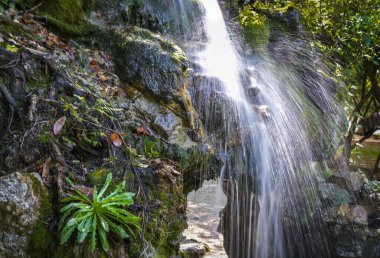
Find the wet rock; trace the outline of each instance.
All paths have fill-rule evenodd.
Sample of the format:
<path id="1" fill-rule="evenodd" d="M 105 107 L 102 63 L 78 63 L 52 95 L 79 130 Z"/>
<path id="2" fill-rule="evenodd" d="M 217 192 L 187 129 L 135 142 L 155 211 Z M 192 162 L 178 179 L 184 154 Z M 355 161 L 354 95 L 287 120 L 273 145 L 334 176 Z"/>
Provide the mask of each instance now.
<path id="1" fill-rule="evenodd" d="M 319 192 L 322 198 L 323 199 L 334 205 L 345 204 L 349 204 L 353 202 L 352 198 L 350 194 L 347 190 L 341 188 L 334 184 L 330 183 L 319 183 L 318 188 Z"/>
<path id="2" fill-rule="evenodd" d="M 130 4 L 126 3 L 127 7 L 124 18 L 128 24 L 146 28 L 153 31 L 168 34 L 175 36 L 184 36 L 192 38 L 199 38 L 204 37 L 204 32 L 198 29 L 204 27 L 199 25 L 202 21 L 197 17 L 201 17 L 203 11 L 199 1 L 165 0 L 162 1 L 148 0 L 143 1 L 131 1 L 135 3 Z"/>
<path id="3" fill-rule="evenodd" d="M 323 217 L 324 221 L 332 223 L 336 223 L 342 225 L 354 223 L 360 225 L 364 225 L 364 226 L 368 225 L 368 214 L 366 210 L 363 206 L 357 205 L 353 205 L 343 204 L 341 205 L 328 208 L 323 214 Z"/>
<path id="4" fill-rule="evenodd" d="M 185 76 L 186 71 L 189 67 L 189 62 L 184 53 L 178 46 L 156 34 L 152 33 L 146 30 L 135 27 L 121 33 L 121 41 L 117 46 L 116 52 L 118 55 L 115 61 L 118 73 L 121 79 L 140 91 L 146 96 L 151 98 L 155 101 L 164 105 L 183 120 L 188 126 L 194 128 L 195 124 L 194 112 L 189 93 L 187 89 L 187 79 Z"/>
<path id="5" fill-rule="evenodd" d="M 359 191 L 362 189 L 363 185 L 363 179 L 361 175 L 359 173 L 355 172 L 338 172 L 340 173 L 336 173 L 328 179 L 328 181 L 337 185 L 349 191 Z"/>
<path id="6" fill-rule="evenodd" d="M 158 104 L 149 100 L 142 96 L 133 102 L 133 109 L 135 112 L 134 116 L 141 113 L 143 117 L 150 120 L 152 129 L 162 138 L 166 140 L 171 143 L 180 145 L 184 148 L 188 148 L 192 146 L 196 145 L 195 141 L 199 141 L 200 138 L 202 138 L 202 132 L 197 130 L 192 130 L 185 126 L 183 121 L 175 114 L 170 110 L 164 106 Z M 195 133 L 196 137 L 190 137 L 188 133 Z"/>
<path id="7" fill-rule="evenodd" d="M 34 175 L 26 175 L 19 173 L 14 173 L 0 178 L 0 216 L 1 220 L 0 225 L 0 257 L 28 257 L 32 231 L 37 224 L 40 216 L 41 198 L 39 191 L 44 188 L 38 174 L 34 178 Z"/>
<path id="8" fill-rule="evenodd" d="M 199 258 L 203 257 L 210 251 L 208 246 L 207 245 L 207 244 L 199 242 L 193 239 L 189 239 L 181 243 L 180 250 L 181 257 L 188 258 Z"/>
<path id="9" fill-rule="evenodd" d="M 206 128 L 206 131 L 213 133 L 219 130 L 225 130 L 224 126 L 226 125 L 226 112 L 232 112 L 235 105 L 233 100 L 223 92 L 223 82 L 215 77 L 206 76 L 202 75 L 198 75 L 193 78 L 191 84 L 192 99 L 195 107 L 199 113 L 201 121 L 203 122 Z"/>
<path id="10" fill-rule="evenodd" d="M 249 97 L 254 97 L 260 94 L 261 91 L 259 87 L 255 86 L 251 86 L 247 88 L 246 91 Z"/>
<path id="11" fill-rule="evenodd" d="M 368 213 L 364 206 L 357 205 L 353 205 L 341 204 L 343 205 L 328 208 L 322 215 L 323 220 L 329 225 L 331 231 L 332 243 L 334 244 L 337 257 L 348 258 L 346 257 L 359 258 L 370 257 L 372 258 L 379 257 L 380 253 L 380 239 L 377 230 L 372 228 L 368 227 Z"/>
<path id="12" fill-rule="evenodd" d="M 267 119 L 271 118 L 270 110 L 269 106 L 265 105 L 252 105 L 252 109 L 262 117 L 262 118 Z"/>

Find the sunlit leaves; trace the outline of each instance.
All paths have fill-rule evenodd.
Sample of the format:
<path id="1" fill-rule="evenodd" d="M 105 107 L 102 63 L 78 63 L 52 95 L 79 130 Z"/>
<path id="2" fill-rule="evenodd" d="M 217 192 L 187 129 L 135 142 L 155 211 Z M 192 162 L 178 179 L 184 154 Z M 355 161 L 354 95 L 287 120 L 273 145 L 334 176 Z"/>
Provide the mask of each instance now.
<path id="1" fill-rule="evenodd" d="M 96 248 L 97 243 L 99 240 L 102 248 L 106 253 L 110 249 L 109 238 L 111 232 L 119 238 L 124 239 L 128 237 L 135 237 L 135 231 L 140 229 L 140 218 L 125 210 L 124 208 L 132 204 L 134 195 L 133 193 L 124 192 L 125 186 L 125 182 L 120 183 L 113 192 L 106 196 L 104 195 L 112 180 L 111 172 L 107 177 L 106 181 L 99 193 L 94 189 L 92 200 L 81 192 L 74 188 L 72 188 L 75 194 L 68 194 L 68 197 L 63 199 L 61 202 L 66 204 L 60 210 L 61 217 L 59 227 L 60 244 L 66 243 L 76 231 L 77 237 L 77 243 L 83 243 L 89 236 L 89 243 L 90 251 L 93 252 Z M 69 180 L 66 181 L 73 187 L 73 183 Z"/>

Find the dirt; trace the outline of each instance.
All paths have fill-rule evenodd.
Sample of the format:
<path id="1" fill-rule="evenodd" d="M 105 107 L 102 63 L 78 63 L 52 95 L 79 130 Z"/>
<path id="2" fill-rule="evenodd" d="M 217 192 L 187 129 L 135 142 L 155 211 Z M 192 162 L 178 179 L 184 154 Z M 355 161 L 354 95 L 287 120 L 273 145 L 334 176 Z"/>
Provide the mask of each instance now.
<path id="1" fill-rule="evenodd" d="M 184 236 L 188 239 L 193 239 L 206 244 L 210 247 L 210 252 L 204 257 L 211 257 L 226 258 L 228 257 L 223 246 L 223 235 L 217 231 L 220 219 L 219 214 L 224 207 L 226 202 L 226 198 L 218 186 L 218 181 L 205 181 L 202 187 L 196 191 L 192 191 L 188 195 L 187 217 L 188 229 L 184 232 Z"/>

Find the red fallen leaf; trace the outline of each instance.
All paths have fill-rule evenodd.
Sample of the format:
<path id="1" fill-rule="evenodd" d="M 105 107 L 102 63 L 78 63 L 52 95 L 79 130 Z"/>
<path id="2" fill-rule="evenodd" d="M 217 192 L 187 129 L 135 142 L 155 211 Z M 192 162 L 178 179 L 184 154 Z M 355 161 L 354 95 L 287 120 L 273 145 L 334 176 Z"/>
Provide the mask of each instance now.
<path id="1" fill-rule="evenodd" d="M 90 63 L 90 67 L 95 68 L 97 65 L 97 63 L 95 59 L 91 59 L 89 65 Z"/>
<path id="2" fill-rule="evenodd" d="M 119 147 L 121 147 L 123 143 L 123 140 L 124 134 L 120 133 L 111 133 L 110 135 L 110 139 L 114 145 L 114 146 Z"/>
<path id="3" fill-rule="evenodd" d="M 48 157 L 42 165 L 42 171 L 41 176 L 43 181 L 46 186 L 49 186 L 50 185 L 48 180 L 49 178 L 49 173 L 51 162 L 51 157 Z"/>
<path id="4" fill-rule="evenodd" d="M 66 121 L 66 117 L 64 116 L 60 118 L 55 122 L 55 123 L 53 127 L 53 131 L 54 135 L 58 135 L 62 129 Z"/>
<path id="5" fill-rule="evenodd" d="M 139 126 L 141 127 L 137 127 L 135 130 L 135 133 L 139 135 L 143 134 L 144 135 L 150 135 L 150 133 L 146 127 L 144 126 Z"/>

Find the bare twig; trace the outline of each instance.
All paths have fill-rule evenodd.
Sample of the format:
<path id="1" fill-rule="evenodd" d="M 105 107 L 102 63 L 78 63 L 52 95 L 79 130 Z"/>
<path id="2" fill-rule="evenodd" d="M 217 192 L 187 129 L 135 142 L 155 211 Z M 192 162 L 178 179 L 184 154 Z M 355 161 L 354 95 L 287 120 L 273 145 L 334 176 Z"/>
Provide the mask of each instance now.
<path id="1" fill-rule="evenodd" d="M 31 98 L 30 99 L 30 105 L 28 113 L 28 118 L 29 122 L 33 122 L 34 121 L 34 117 L 37 109 L 38 96 L 36 94 L 32 94 Z"/>
<path id="2" fill-rule="evenodd" d="M 67 165 L 61 151 L 60 150 L 57 144 L 53 141 L 52 140 L 51 144 L 55 160 L 59 163 L 60 163 L 60 166 L 57 166 L 57 186 L 59 198 L 62 198 L 64 194 L 63 179 L 65 172 L 67 172 Z"/>
<path id="3" fill-rule="evenodd" d="M 132 161 L 130 165 L 132 171 L 136 177 L 138 181 L 139 185 L 139 190 L 141 190 L 142 195 L 145 201 L 146 199 L 147 201 L 147 195 L 144 188 L 142 181 L 139 175 L 136 170 L 132 164 Z"/>

